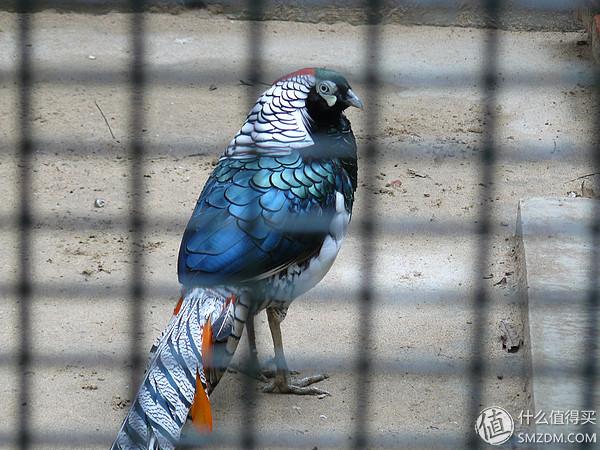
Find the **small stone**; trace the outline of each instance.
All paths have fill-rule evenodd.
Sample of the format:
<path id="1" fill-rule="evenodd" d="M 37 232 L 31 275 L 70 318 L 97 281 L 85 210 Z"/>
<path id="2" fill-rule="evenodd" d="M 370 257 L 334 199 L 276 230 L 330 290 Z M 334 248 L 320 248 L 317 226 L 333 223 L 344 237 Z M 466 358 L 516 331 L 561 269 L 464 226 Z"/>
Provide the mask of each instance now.
<path id="1" fill-rule="evenodd" d="M 412 177 L 425 178 L 429 177 L 427 176 L 429 175 L 419 173 L 414 169 L 409 168 L 408 170 L 407 168 L 407 174 Z"/>
<path id="2" fill-rule="evenodd" d="M 500 331 L 500 340 L 502 343 L 502 348 L 508 352 L 513 353 L 517 352 L 520 348 L 523 342 L 523 340 L 518 331 L 515 325 L 514 325 L 508 321 L 501 320 L 499 325 Z"/>
<path id="3" fill-rule="evenodd" d="M 398 179 L 386 183 L 386 185 L 384 186 L 389 187 L 400 188 L 402 185 L 402 181 Z"/>
<path id="4" fill-rule="evenodd" d="M 118 410 L 123 409 L 130 405 L 132 402 L 128 399 L 123 399 L 119 396 L 115 396 L 112 398 L 111 405 L 113 410 Z"/>
<path id="5" fill-rule="evenodd" d="M 105 200 L 101 198 L 97 198 L 96 200 L 95 198 L 94 206 L 97 208 L 101 208 L 105 207 L 106 203 L 106 201 Z"/>
<path id="6" fill-rule="evenodd" d="M 90 60 L 96 60 L 96 56 L 92 55 L 89 55 L 88 58 Z"/>
<path id="7" fill-rule="evenodd" d="M 322 420 L 327 420 L 327 416 L 323 414 L 322 414 L 318 417 Z"/>

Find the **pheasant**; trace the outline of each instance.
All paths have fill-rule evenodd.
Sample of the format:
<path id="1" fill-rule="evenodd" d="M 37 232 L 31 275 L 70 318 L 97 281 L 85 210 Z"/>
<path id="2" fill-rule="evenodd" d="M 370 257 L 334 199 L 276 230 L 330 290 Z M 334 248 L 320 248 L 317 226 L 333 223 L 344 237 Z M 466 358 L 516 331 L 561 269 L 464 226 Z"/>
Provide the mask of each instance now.
<path id="1" fill-rule="evenodd" d="M 351 106 L 362 109 L 362 103 L 343 76 L 333 70 L 306 68 L 282 77 L 263 93 L 249 113 L 241 129 L 230 142 L 204 187 L 182 238 L 178 260 L 178 274 L 181 285 L 181 295 L 168 326 L 153 347 L 142 384 L 113 444 L 113 449 L 174 449 L 189 415 L 197 428 L 208 431 L 213 428 L 209 397 L 231 360 L 246 324 L 252 356 L 257 364 L 253 316 L 265 308 L 274 344 L 276 373 L 264 391 L 298 394 L 321 394 L 326 392 L 311 385 L 325 378 L 322 374 L 293 382 L 285 360 L 280 326 L 292 301 L 316 285 L 330 269 L 338 253 L 350 220 L 357 182 L 356 142 L 344 110 Z"/>

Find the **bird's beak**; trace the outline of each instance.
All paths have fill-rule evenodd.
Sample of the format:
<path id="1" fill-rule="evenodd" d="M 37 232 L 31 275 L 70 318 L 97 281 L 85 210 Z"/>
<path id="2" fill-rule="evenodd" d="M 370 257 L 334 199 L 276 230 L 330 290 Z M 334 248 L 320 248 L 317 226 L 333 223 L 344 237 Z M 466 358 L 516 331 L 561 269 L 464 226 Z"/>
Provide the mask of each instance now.
<path id="1" fill-rule="evenodd" d="M 349 106 L 353 106 L 359 109 L 363 109 L 363 103 L 354 92 L 350 89 L 349 89 L 346 94 L 346 102 Z"/>

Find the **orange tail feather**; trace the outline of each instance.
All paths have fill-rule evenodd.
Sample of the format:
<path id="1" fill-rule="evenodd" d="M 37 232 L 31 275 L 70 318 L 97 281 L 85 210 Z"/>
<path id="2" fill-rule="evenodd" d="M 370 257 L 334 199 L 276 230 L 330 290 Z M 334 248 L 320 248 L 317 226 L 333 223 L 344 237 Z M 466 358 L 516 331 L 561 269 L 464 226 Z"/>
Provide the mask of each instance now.
<path id="1" fill-rule="evenodd" d="M 199 375 L 196 376 L 196 391 L 190 413 L 192 418 L 192 422 L 200 432 L 212 432 L 212 414 L 209 400 L 201 381 Z"/>
<path id="2" fill-rule="evenodd" d="M 199 375 L 196 376 L 196 390 L 193 403 L 190 412 L 193 424 L 202 432 L 212 432 L 212 414 L 209 400 Z M 210 367 L 212 356 L 212 326 L 210 320 L 205 323 L 202 329 L 202 365 L 206 368 Z"/>

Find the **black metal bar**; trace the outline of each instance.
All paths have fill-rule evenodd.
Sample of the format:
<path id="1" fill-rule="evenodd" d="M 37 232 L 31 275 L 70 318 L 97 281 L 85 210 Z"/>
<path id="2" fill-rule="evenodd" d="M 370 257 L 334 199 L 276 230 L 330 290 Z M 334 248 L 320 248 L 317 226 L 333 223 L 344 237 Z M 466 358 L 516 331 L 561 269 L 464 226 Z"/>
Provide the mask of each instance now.
<path id="1" fill-rule="evenodd" d="M 384 219 L 378 219 L 378 235 L 426 235 L 431 237 L 460 236 L 478 236 L 480 231 L 477 221 L 438 217 L 436 222 L 430 219 L 404 218 L 396 220 Z M 130 229 L 130 218 L 119 215 L 106 216 L 95 218 L 75 213 L 70 217 L 62 218 L 39 214 L 31 225 L 41 233 L 45 232 L 60 231 L 62 234 L 111 229 L 105 234 L 116 236 Z M 549 232 L 558 235 L 581 237 L 587 237 L 590 228 L 583 224 L 575 224 L 557 219 L 551 224 L 542 224 L 529 228 L 539 236 Z M 145 231 L 151 232 L 160 231 L 166 236 L 179 236 L 181 228 L 185 226 L 180 217 L 156 216 L 146 216 L 145 223 Z M 18 225 L 13 218 L 0 215 L 0 229 L 12 230 Z M 308 219 L 299 221 L 302 225 L 306 225 L 306 231 L 317 231 L 323 229 L 321 220 L 311 223 Z M 507 230 L 511 225 L 498 219 L 498 223 L 492 224 L 495 230 Z M 352 220 L 357 228 L 364 228 L 364 221 L 359 218 Z M 288 227 L 281 227 L 285 231 Z"/>
<path id="2" fill-rule="evenodd" d="M 482 71 L 483 99 L 483 115 L 484 132 L 481 153 L 480 168 L 481 172 L 479 200 L 480 208 L 478 215 L 478 252 L 475 268 L 475 290 L 474 307 L 475 317 L 472 335 L 472 351 L 473 357 L 469 369 L 469 379 L 471 394 L 470 403 L 467 411 L 470 419 L 470 423 L 474 424 L 482 406 L 482 395 L 486 362 L 484 344 L 486 340 L 487 319 L 490 299 L 489 287 L 485 280 L 488 269 L 491 248 L 492 228 L 492 214 L 489 199 L 493 198 L 494 188 L 494 174 L 496 158 L 496 100 L 498 84 L 497 68 L 498 64 L 498 32 L 496 28 L 500 14 L 500 5 L 499 0 L 482 0 L 487 24 L 486 38 Z M 467 434 L 465 448 L 480 448 L 483 442 L 475 432 Z"/>
<path id="3" fill-rule="evenodd" d="M 18 431 L 16 446 L 20 449 L 27 449 L 31 447 L 30 417 L 31 413 L 31 374 L 29 373 L 32 362 L 30 337 L 32 333 L 32 325 L 30 305 L 32 300 L 31 277 L 33 261 L 31 257 L 31 232 L 33 220 L 31 208 L 32 202 L 32 150 L 31 103 L 32 49 L 31 38 L 32 16 L 30 12 L 35 5 L 33 0 L 20 0 L 18 4 L 18 47 L 20 58 L 17 73 L 17 80 L 19 91 L 18 127 L 20 131 L 19 142 L 19 179 L 18 183 L 19 193 L 19 229 L 18 290 L 19 344 L 17 378 L 19 382 L 19 395 L 17 403 Z"/>
<path id="4" fill-rule="evenodd" d="M 378 235 L 426 235 L 431 237 L 454 236 L 477 236 L 480 231 L 477 223 L 469 219 L 459 220 L 452 218 L 438 217 L 435 222 L 430 219 L 408 218 L 402 218 L 397 220 L 383 219 L 378 219 Z M 52 231 L 58 231 L 64 234 L 111 229 L 105 234 L 117 236 L 130 229 L 130 218 L 120 215 L 89 217 L 75 211 L 70 217 L 61 218 L 40 214 L 32 225 L 41 234 L 44 230 L 48 233 Z M 160 231 L 166 236 L 179 237 L 181 228 L 185 226 L 180 217 L 156 216 L 146 216 L 145 223 L 145 231 L 151 232 Z M 540 235 L 548 231 L 558 235 L 586 237 L 590 229 L 584 224 L 574 225 L 566 221 L 558 228 L 561 222 L 558 218 L 552 225 L 542 225 L 530 228 Z M 12 230 L 18 225 L 13 218 L 0 215 L 0 229 Z M 306 224 L 307 230 L 321 230 L 322 222 L 310 223 L 307 219 Z M 498 219 L 498 223 L 492 224 L 497 230 L 507 230 L 510 225 Z M 363 220 L 355 218 L 352 225 L 360 228 L 364 227 Z M 280 229 L 285 230 L 286 226 Z"/>
<path id="5" fill-rule="evenodd" d="M 390 449 L 407 448 L 416 449 L 420 448 L 433 449 L 460 448 L 461 436 L 457 434 L 440 432 L 430 436 L 413 433 L 390 433 L 370 434 L 369 439 L 374 448 L 386 448 Z M 33 443 L 38 446 L 58 448 L 107 448 L 114 437 L 113 434 L 81 432 L 77 430 L 66 429 L 62 432 L 38 430 L 32 436 Z M 314 448 L 315 440 L 313 436 L 281 431 L 276 433 L 268 432 L 256 436 L 257 448 L 286 448 L 309 449 Z M 182 437 L 181 444 L 176 448 L 236 448 L 240 441 L 234 434 L 218 430 L 208 434 L 191 433 Z M 332 432 L 319 437 L 320 448 L 347 448 L 348 438 L 346 433 Z M 0 446 L 13 444 L 15 438 L 11 435 L 0 433 Z"/>
<path id="6" fill-rule="evenodd" d="M 264 0 L 247 0 L 248 18 L 248 56 L 247 66 L 245 70 L 247 79 L 250 85 L 247 93 L 246 110 L 251 109 L 256 102 L 263 76 L 262 58 L 263 44 L 263 32 Z M 256 380 L 250 376 L 245 376 L 243 383 L 243 391 L 242 408 L 244 420 L 242 426 L 239 445 L 242 449 L 251 450 L 257 447 L 256 422 L 255 418 L 256 410 Z M 252 353 L 248 350 L 248 356 L 244 364 L 251 370 L 260 370 L 260 367 L 253 367 L 251 361 Z M 254 321 L 254 311 L 248 311 L 248 320 Z M 257 300 L 252 292 L 251 303 Z"/>
<path id="7" fill-rule="evenodd" d="M 131 256 L 130 279 L 130 299 L 128 323 L 130 334 L 130 342 L 129 355 L 131 367 L 130 380 L 130 398 L 135 398 L 142 372 L 144 360 L 140 340 L 144 330 L 143 311 L 143 304 L 145 293 L 143 282 L 143 272 L 144 258 L 142 245 L 145 225 L 144 214 L 143 181 L 143 165 L 144 147 L 142 134 L 145 120 L 144 116 L 145 84 L 146 79 L 144 63 L 145 59 L 145 19 L 144 14 L 145 0 L 131 0 L 131 7 L 133 11 L 130 24 L 130 42 L 132 54 L 131 65 L 130 127 L 129 157 L 130 201 L 129 209 L 130 213 L 130 226 L 131 241 L 130 252 Z"/>
<path id="8" fill-rule="evenodd" d="M 110 154 L 106 149 L 112 147 L 113 143 L 109 140 L 99 139 L 85 141 L 59 136 L 52 140 L 44 139 L 33 139 L 32 144 L 38 160 L 53 160 L 72 157 L 76 148 L 79 155 L 106 160 L 108 156 L 115 156 L 114 150 Z M 549 151 L 548 146 L 541 144 L 524 144 L 517 149 L 514 145 L 498 143 L 496 151 L 497 162 L 535 162 L 539 163 L 565 160 L 572 161 L 574 156 L 590 153 L 594 150 L 585 145 L 572 145 L 558 146 L 556 152 Z M 194 144 L 189 144 L 173 142 L 146 142 L 144 148 L 145 162 L 155 163 L 161 160 L 170 159 L 174 161 L 189 160 L 192 164 L 195 158 L 208 158 L 217 154 L 222 151 L 224 142 L 220 141 L 204 141 Z M 424 155 L 423 147 L 428 148 L 427 141 L 416 144 L 404 144 L 402 156 L 404 161 L 408 162 L 421 160 Z M 464 150 L 464 144 L 444 144 L 443 150 L 446 154 L 454 152 L 458 154 Z M 0 145 L 0 154 L 16 146 L 18 142 L 2 141 Z M 378 156 L 381 163 L 395 161 L 392 152 Z M 111 159 L 111 164 L 128 164 L 128 159 Z M 384 141 L 384 146 L 394 145 L 394 140 Z M 430 155 L 434 157 L 439 153 L 429 148 Z M 200 146 L 203 152 L 197 151 Z M 359 140 L 364 136 L 358 135 Z M 464 158 L 465 163 L 470 159 Z M 579 176 L 587 174 L 582 172 Z M 565 182 L 570 181 L 568 177 Z"/>
<path id="9" fill-rule="evenodd" d="M 370 195 L 368 200 L 363 203 L 360 237 L 362 241 L 361 285 L 359 299 L 359 317 L 357 331 L 358 340 L 357 344 L 355 373 L 357 381 L 356 404 L 354 438 L 351 446 L 356 449 L 369 448 L 368 420 L 370 409 L 370 378 L 373 368 L 372 347 L 372 326 L 375 307 L 374 284 L 374 261 L 376 253 L 375 244 L 377 228 L 376 215 L 377 201 L 376 196 Z M 368 25 L 367 30 L 364 66 L 366 97 L 366 135 L 377 136 L 379 115 L 379 96 L 380 76 L 379 72 L 380 58 L 381 12 L 383 4 L 380 0 L 367 0 L 365 4 Z M 369 139 L 365 146 L 363 156 L 360 160 L 363 174 L 367 184 L 374 184 L 379 164 L 378 147 L 374 139 Z M 368 195 L 364 189 L 361 195 Z"/>
<path id="10" fill-rule="evenodd" d="M 388 71 L 382 68 L 380 75 L 382 82 L 408 89 L 445 89 L 449 88 L 469 90 L 481 79 L 476 71 L 470 71 L 459 68 L 452 70 L 445 69 L 427 70 L 420 68 L 403 67 L 400 71 Z M 503 89 L 519 89 L 523 87 L 552 87 L 561 86 L 570 87 L 576 84 L 586 87 L 592 87 L 594 83 L 593 75 L 586 71 L 587 66 L 574 64 L 568 69 L 558 68 L 550 72 L 541 73 L 533 68 L 527 72 L 512 73 L 508 71 L 502 75 Z M 148 67 L 146 75 L 146 85 L 153 86 L 187 87 L 191 85 L 200 88 L 209 86 L 217 80 L 223 85 L 235 86 L 241 84 L 239 78 L 234 69 L 220 68 L 204 68 L 199 72 Z M 74 66 L 68 73 L 60 69 L 41 67 L 32 76 L 31 83 L 52 86 L 72 85 L 111 86 L 130 82 L 130 76 L 117 71 L 109 70 L 92 71 Z M 0 81 L 12 80 L 12 72 L 0 68 Z M 350 80 L 360 80 L 360 73 L 351 69 L 344 72 Z M 260 79 L 260 83 L 268 83 L 272 79 Z M 272 78 L 278 77 L 278 73 L 272 73 Z"/>
<path id="11" fill-rule="evenodd" d="M 470 360 L 455 360 L 450 362 L 445 359 L 433 358 L 425 353 L 413 352 L 398 358 L 371 358 L 371 370 L 376 373 L 401 376 L 409 374 L 429 377 L 446 376 L 464 377 L 471 365 Z M 30 367 L 43 368 L 56 367 L 62 364 L 90 368 L 113 368 L 124 371 L 129 371 L 129 353 L 119 355 L 93 355 L 89 353 L 79 353 L 71 352 L 60 355 L 50 355 L 40 352 L 33 352 Z M 300 366 L 306 367 L 318 365 L 322 370 L 333 373 L 345 373 L 352 372 L 356 366 L 355 362 L 342 357 L 331 356 L 329 357 L 295 357 L 294 361 Z M 563 378 L 583 377 L 587 374 L 585 367 L 577 367 L 552 364 L 546 365 L 536 365 L 536 374 L 556 377 L 558 381 Z M 513 377 L 526 375 L 529 366 L 525 363 L 503 361 L 498 363 L 488 362 L 483 370 L 486 375 L 496 376 L 500 371 L 503 375 Z M 14 355 L 10 353 L 0 354 L 0 366 L 10 366 L 14 364 Z"/>
<path id="12" fill-rule="evenodd" d="M 599 368 L 600 350 L 599 345 L 600 335 L 598 331 L 600 324 L 600 294 L 599 290 L 600 270 L 600 200 L 595 200 L 592 209 L 592 216 L 590 226 L 590 240 L 591 240 L 587 303 L 586 307 L 587 321 L 587 345 L 582 350 L 582 354 L 586 356 L 584 367 L 584 382 L 583 395 L 581 403 L 582 409 L 597 412 L 600 405 L 597 401 L 600 397 Z M 600 172 L 600 140 L 597 135 L 600 128 L 600 62 L 594 67 L 595 85 L 592 93 L 593 103 L 596 107 L 591 122 L 593 139 L 595 139 L 595 150 L 593 154 L 593 172 Z M 583 432 L 592 435 L 597 429 L 596 425 L 589 422 L 584 425 Z M 597 443 L 585 442 L 581 448 L 595 448 Z"/>
<path id="13" fill-rule="evenodd" d="M 393 288 L 379 288 L 375 286 L 372 291 L 378 302 L 378 306 L 385 307 L 393 306 L 401 307 L 418 304 L 424 307 L 448 308 L 451 303 L 455 312 L 472 306 L 464 302 L 465 294 L 452 288 L 440 289 L 421 288 L 417 289 L 403 288 L 397 286 Z M 113 299 L 127 298 L 131 287 L 127 284 L 116 284 L 112 286 L 69 283 L 57 286 L 52 283 L 32 283 L 30 287 L 32 295 L 44 299 L 59 299 L 65 302 L 84 305 L 95 299 Z M 315 303 L 320 303 L 324 300 L 333 307 L 344 303 L 346 297 L 354 295 L 359 296 L 361 292 L 360 288 L 341 286 L 330 287 L 321 286 L 314 288 L 310 298 L 303 298 L 302 302 Z M 564 303 L 569 300 L 564 296 L 564 291 L 549 288 L 537 292 L 547 297 L 544 302 L 544 307 L 564 307 Z M 165 284 L 145 288 L 145 298 L 168 298 L 173 296 L 176 288 L 176 284 Z M 18 286 L 12 285 L 0 285 L 0 296 L 8 296 L 14 293 L 18 294 Z M 515 299 L 519 295 L 514 293 Z M 118 304 L 120 300 L 114 303 Z"/>

